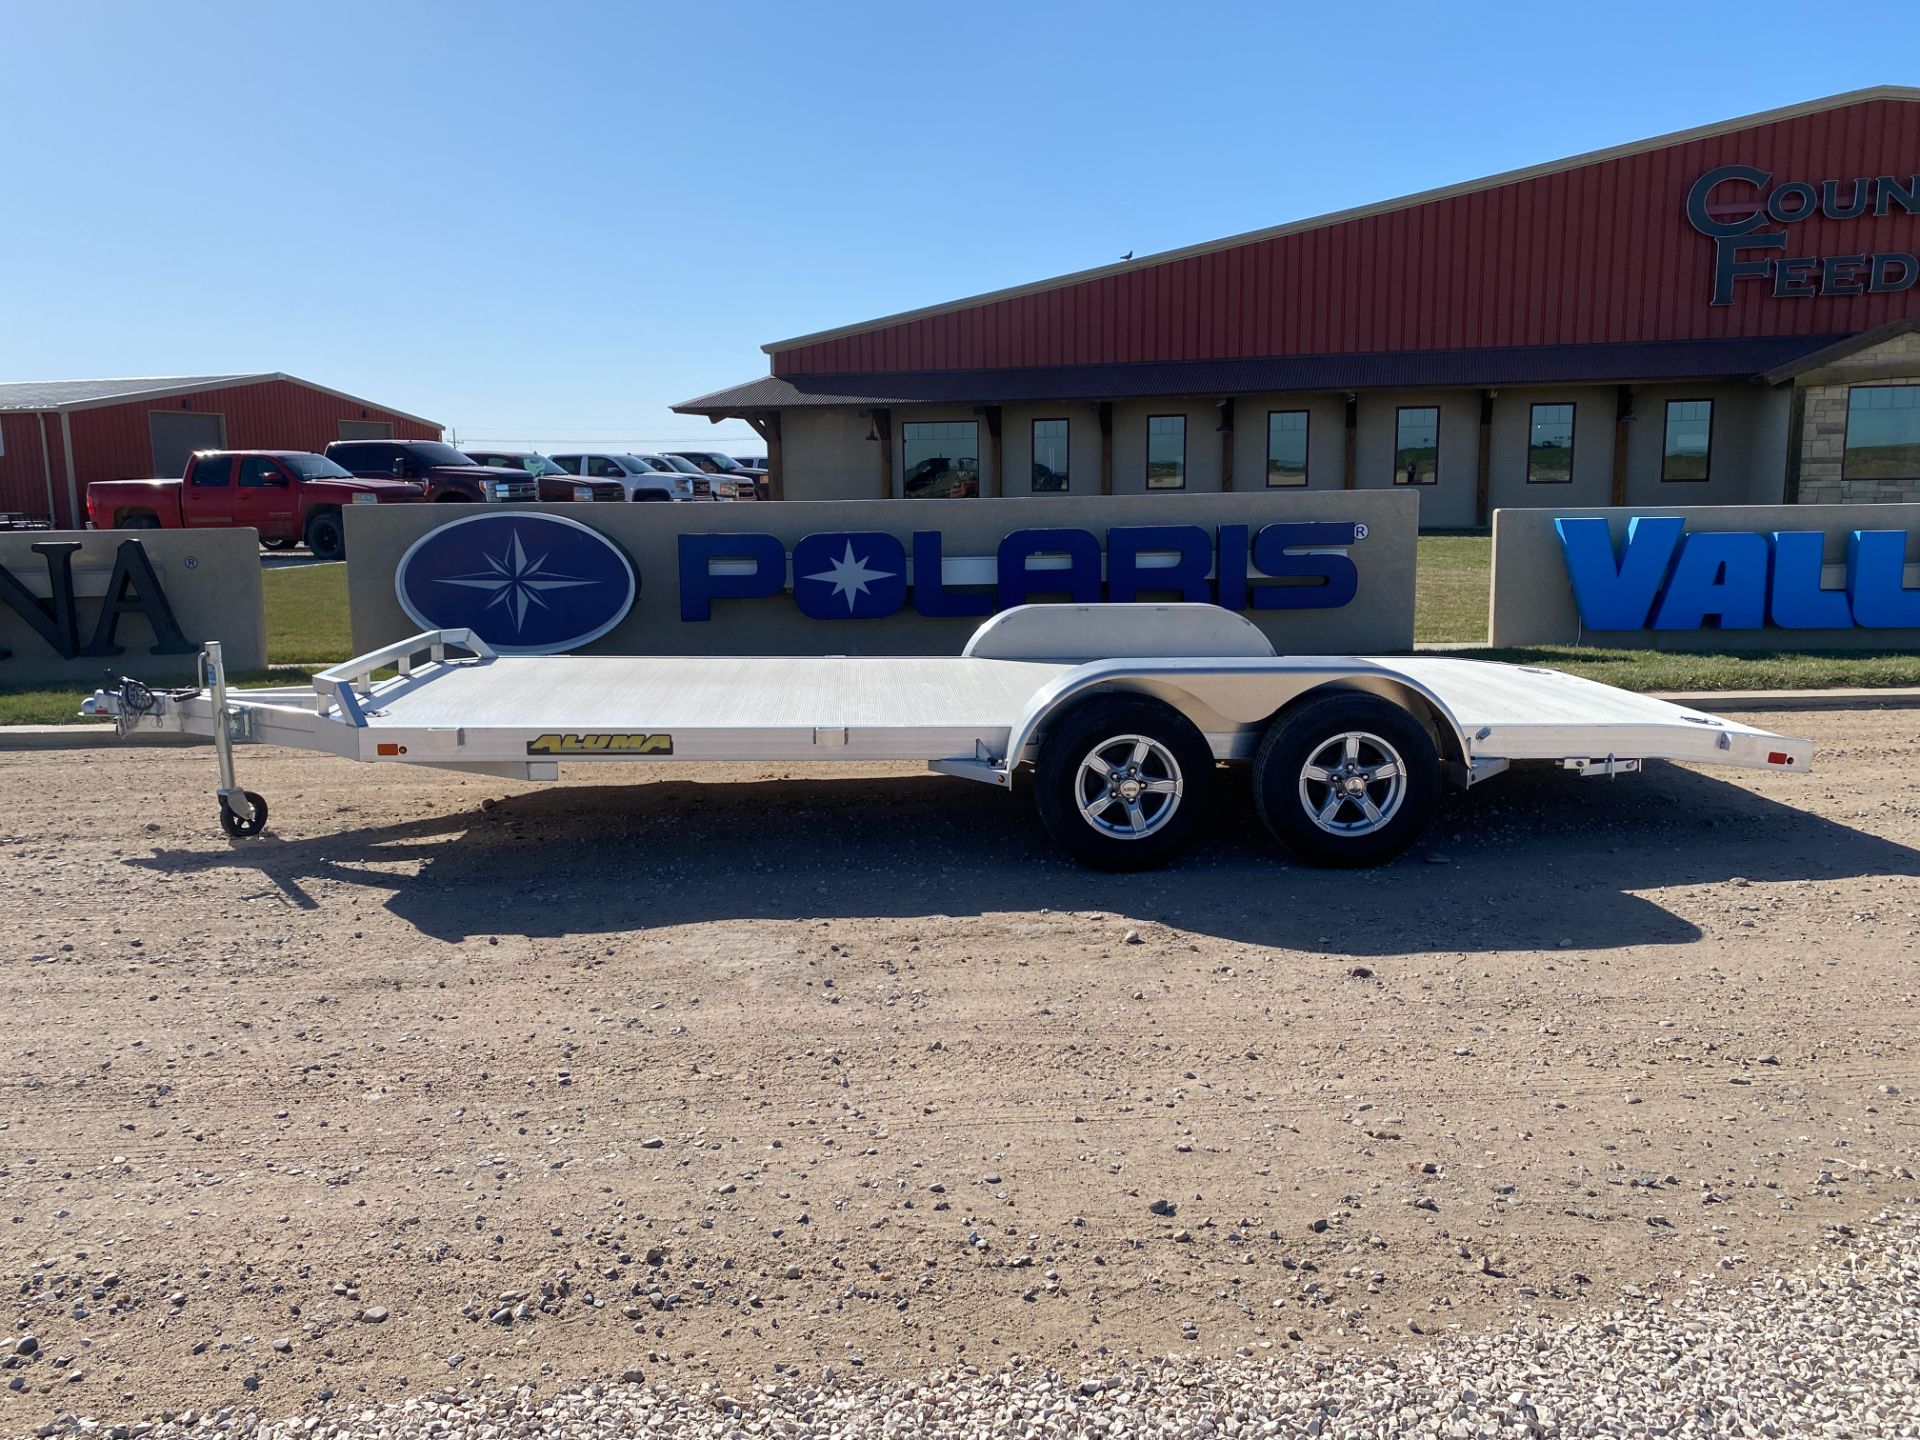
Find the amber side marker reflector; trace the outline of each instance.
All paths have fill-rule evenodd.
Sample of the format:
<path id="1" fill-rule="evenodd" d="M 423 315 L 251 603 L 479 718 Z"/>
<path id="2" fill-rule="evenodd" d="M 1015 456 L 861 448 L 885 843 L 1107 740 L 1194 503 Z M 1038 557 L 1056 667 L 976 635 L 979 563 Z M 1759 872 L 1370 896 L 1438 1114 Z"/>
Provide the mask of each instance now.
<path id="1" fill-rule="evenodd" d="M 376 753 L 381 756 L 397 756 L 406 754 L 406 747 L 400 744 L 388 742 L 382 742 L 376 744 Z"/>

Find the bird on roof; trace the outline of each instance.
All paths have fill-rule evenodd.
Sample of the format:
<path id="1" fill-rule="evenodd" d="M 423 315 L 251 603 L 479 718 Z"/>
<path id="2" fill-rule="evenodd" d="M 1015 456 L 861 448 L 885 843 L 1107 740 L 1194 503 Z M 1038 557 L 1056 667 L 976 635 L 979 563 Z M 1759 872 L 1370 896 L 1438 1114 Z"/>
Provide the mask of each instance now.
<path id="1" fill-rule="evenodd" d="M 1131 249 L 1119 258 L 1123 261 L 1129 261 L 1134 257 L 1134 253 Z"/>

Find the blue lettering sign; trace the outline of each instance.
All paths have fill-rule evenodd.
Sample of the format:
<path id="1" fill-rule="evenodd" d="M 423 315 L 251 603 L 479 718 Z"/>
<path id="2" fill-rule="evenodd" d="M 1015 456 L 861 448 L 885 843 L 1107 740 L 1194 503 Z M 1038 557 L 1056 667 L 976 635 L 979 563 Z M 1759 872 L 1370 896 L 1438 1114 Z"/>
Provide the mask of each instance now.
<path id="1" fill-rule="evenodd" d="M 1075 603 L 1098 603 L 1101 598 L 1101 558 L 1098 540 L 1088 531 L 1065 528 L 1014 530 L 999 543 L 997 558 L 999 609 L 1026 604 L 1034 595 L 1065 594 Z M 1044 556 L 1065 556 L 1067 567 L 1032 568 L 1031 559 Z"/>
<path id="2" fill-rule="evenodd" d="M 1713 624 L 1722 629 L 1758 629 L 1770 624 L 1784 629 L 1821 630 L 1853 628 L 1920 629 L 1920 587 L 1909 587 L 1904 578 L 1911 535 L 1905 531 L 1852 531 L 1848 539 L 1845 590 L 1823 588 L 1825 536 L 1818 532 L 1684 532 L 1683 518 L 1635 516 L 1628 524 L 1626 545 L 1616 557 L 1605 518 L 1568 517 L 1555 520 L 1569 579 L 1584 627 L 1595 630 L 1696 630 Z"/>
<path id="3" fill-rule="evenodd" d="M 896 613 L 905 605 L 907 567 L 905 549 L 897 538 L 885 532 L 810 534 L 795 544 L 792 559 L 795 602 L 804 613 L 819 619 L 878 618 Z"/>
<path id="4" fill-rule="evenodd" d="M 734 534 L 681 534 L 678 541 L 681 588 L 681 617 L 683 621 L 710 621 L 712 599 L 763 598 L 781 593 L 786 577 L 786 554 L 782 543 L 775 536 L 746 532 Z M 748 565 L 750 569 L 714 574 L 711 565 L 716 560 Z"/>
<path id="5" fill-rule="evenodd" d="M 1772 624 L 1785 629 L 1846 629 L 1855 623 L 1846 591 L 1821 588 L 1825 536 L 1819 532 L 1790 532 L 1773 533 L 1773 576 L 1768 598 L 1768 613 Z"/>
<path id="6" fill-rule="evenodd" d="M 1015 530 L 998 542 L 988 574 L 976 559 L 966 562 L 969 572 L 957 586 L 947 584 L 941 532 L 916 531 L 909 546 L 888 532 L 828 532 L 808 535 L 795 543 L 790 561 L 776 536 L 749 532 L 679 536 L 682 618 L 690 623 L 711 620 L 716 599 L 768 599 L 791 585 L 795 604 L 805 614 L 821 620 L 872 619 L 899 614 L 911 600 L 915 613 L 930 618 L 974 618 L 1042 597 L 1063 597 L 1076 603 L 1127 602 L 1164 594 L 1191 603 L 1216 603 L 1230 610 L 1336 608 L 1351 603 L 1358 591 L 1358 569 L 1346 551 L 1367 537 L 1366 525 L 1347 522 L 1269 524 L 1251 537 L 1247 525 L 1222 525 L 1215 534 L 1193 525 L 1116 527 L 1108 532 L 1104 557 L 1099 536 L 1074 527 Z"/>
<path id="7" fill-rule="evenodd" d="M 1692 630 L 1704 628 L 1710 615 L 1725 629 L 1756 629 L 1764 626 L 1769 554 L 1766 537 L 1750 532 L 1703 532 L 1686 535 L 1672 576 L 1653 617 L 1654 630 Z"/>
<path id="8" fill-rule="evenodd" d="M 1358 571 L 1351 558 L 1343 553 L 1329 553 L 1325 547 L 1345 547 L 1364 539 L 1364 526 L 1340 522 L 1305 522 L 1266 525 L 1254 536 L 1252 550 L 1254 564 L 1264 575 L 1288 582 L 1253 588 L 1250 599 L 1255 609 L 1339 608 L 1351 602 L 1357 592 Z"/>
<path id="9" fill-rule="evenodd" d="M 1905 554 L 1908 536 L 1904 531 L 1853 531 L 1850 537 L 1848 551 L 1848 586 L 1855 623 L 1866 628 L 1920 628 L 1920 590 L 1907 589 L 1904 584 Z"/>
<path id="10" fill-rule="evenodd" d="M 1210 603 L 1214 597 L 1207 578 L 1213 562 L 1213 540 L 1202 527 L 1185 525 L 1121 527 L 1109 531 L 1107 552 L 1108 600 L 1115 602 L 1134 602 L 1144 593 L 1170 592 L 1187 602 Z M 1178 557 L 1175 565 L 1142 567 L 1139 557 L 1149 552 L 1172 552 Z"/>

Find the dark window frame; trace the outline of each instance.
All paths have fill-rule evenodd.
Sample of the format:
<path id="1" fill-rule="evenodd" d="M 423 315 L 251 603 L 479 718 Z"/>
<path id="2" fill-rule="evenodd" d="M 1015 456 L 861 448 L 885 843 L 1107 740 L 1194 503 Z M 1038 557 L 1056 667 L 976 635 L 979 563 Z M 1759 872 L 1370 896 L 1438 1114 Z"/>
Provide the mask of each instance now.
<path id="1" fill-rule="evenodd" d="M 1188 447 L 1188 415 L 1183 412 L 1148 414 L 1143 435 L 1145 443 L 1143 453 L 1143 489 L 1148 492 L 1167 491 L 1185 491 L 1188 487 L 1187 455 Z M 1152 471 L 1153 459 L 1153 421 L 1162 420 L 1180 420 L 1180 460 L 1179 483 L 1175 485 L 1153 483 Z"/>
<path id="2" fill-rule="evenodd" d="M 1030 441 L 1029 464 L 1030 494 L 1066 494 L 1071 492 L 1071 418 L 1066 416 L 1043 416 L 1034 418 L 1030 423 Z M 1031 472 L 1039 463 L 1037 459 L 1040 438 L 1037 433 L 1037 427 L 1042 423 L 1049 424 L 1058 423 L 1066 428 L 1060 439 L 1064 462 L 1057 472 L 1063 481 L 1057 489 L 1041 489 Z"/>
<path id="3" fill-rule="evenodd" d="M 1662 450 L 1660 464 L 1660 483 L 1665 484 L 1704 484 L 1710 481 L 1712 474 L 1713 435 L 1716 403 L 1712 397 L 1700 396 L 1669 397 L 1664 403 L 1663 417 Z M 1702 473 L 1698 477 L 1668 475 L 1668 462 L 1671 457 L 1670 442 L 1673 405 L 1702 404 L 1707 405 L 1707 447 L 1703 456 Z"/>
<path id="4" fill-rule="evenodd" d="M 1574 468 L 1577 449 L 1578 403 L 1570 401 L 1548 401 L 1544 402 L 1530 402 L 1528 418 L 1527 453 L 1525 482 L 1530 485 L 1547 485 L 1572 484 L 1574 477 Z M 1564 479 L 1536 479 L 1534 472 L 1534 412 L 1541 408 L 1563 408 L 1570 410 L 1568 433 L 1566 472 Z"/>
<path id="5" fill-rule="evenodd" d="M 899 483 L 901 499 L 979 498 L 983 493 L 984 473 L 980 431 L 981 421 L 976 418 L 948 418 L 942 419 L 904 420 L 899 422 L 900 476 Z M 971 427 L 973 433 L 971 455 L 926 457 L 922 460 L 937 458 L 949 461 L 947 484 L 963 483 L 954 478 L 962 474 L 952 463 L 955 459 L 970 459 L 973 466 L 973 489 L 971 493 L 934 495 L 914 494 L 908 491 L 907 484 L 917 466 L 908 462 L 908 446 L 916 442 L 910 432 L 917 427 L 934 427 L 947 425 Z M 931 439 L 923 439 L 917 443 L 937 443 Z"/>
<path id="6" fill-rule="evenodd" d="M 1267 411 L 1267 450 L 1263 470 L 1264 488 L 1310 488 L 1311 474 L 1311 409 L 1297 407 Z M 1302 428 L 1303 448 L 1301 478 L 1297 481 L 1276 481 L 1273 477 L 1273 423 L 1276 417 L 1296 414 L 1302 416 L 1306 423 Z"/>
<path id="7" fill-rule="evenodd" d="M 1437 486 L 1442 407 L 1436 404 L 1396 406 L 1394 456 L 1392 481 L 1394 485 L 1420 487 Z M 1399 457 L 1403 447 L 1401 443 L 1402 428 L 1401 417 L 1410 411 L 1429 412 L 1433 415 L 1434 457 L 1432 475 L 1426 479 L 1408 481 L 1401 478 Z"/>
<path id="8" fill-rule="evenodd" d="M 1848 419 L 1842 438 L 1841 479 L 1881 484 L 1901 484 L 1920 479 L 1920 464 L 1908 474 L 1864 477 L 1847 473 L 1848 456 L 1852 449 L 1851 442 L 1852 403 L 1855 392 L 1907 390 L 1920 392 L 1920 384 L 1854 384 L 1848 386 Z M 1920 406 L 1915 406 L 1915 413 L 1920 415 Z M 1920 442 L 1916 442 L 1916 448 L 1920 448 Z"/>

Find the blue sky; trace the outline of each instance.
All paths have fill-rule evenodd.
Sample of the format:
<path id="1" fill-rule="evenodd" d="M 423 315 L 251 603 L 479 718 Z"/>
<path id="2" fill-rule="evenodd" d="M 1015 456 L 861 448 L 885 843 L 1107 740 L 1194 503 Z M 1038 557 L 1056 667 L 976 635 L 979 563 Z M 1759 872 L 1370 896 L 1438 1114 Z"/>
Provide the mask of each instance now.
<path id="1" fill-rule="evenodd" d="M 441 420 L 467 441 L 759 447 L 745 427 L 671 415 L 673 402 L 765 372 L 764 342 L 1375 200 L 1852 88 L 1910 81 L 1920 8 L 1861 3 L 1833 25 L 1802 5 L 1357 5 L 1057 3 L 417 4 L 7 1 L 0 36 L 0 132 L 9 215 L 0 225 L 0 380 L 282 370 Z"/>

